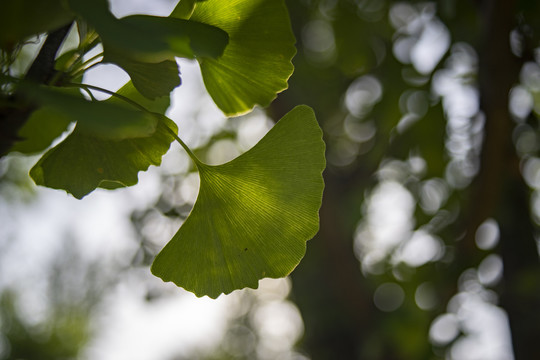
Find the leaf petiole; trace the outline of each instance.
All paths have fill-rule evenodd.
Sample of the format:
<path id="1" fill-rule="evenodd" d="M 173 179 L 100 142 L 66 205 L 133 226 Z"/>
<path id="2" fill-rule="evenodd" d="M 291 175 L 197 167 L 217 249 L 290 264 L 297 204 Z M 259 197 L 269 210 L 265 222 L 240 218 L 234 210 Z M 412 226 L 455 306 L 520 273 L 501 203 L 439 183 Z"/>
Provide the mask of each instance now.
<path id="1" fill-rule="evenodd" d="M 78 83 L 68 83 L 64 86 L 71 87 L 77 87 L 87 91 L 89 90 L 93 90 L 97 91 L 102 92 L 115 97 L 137 108 L 138 110 L 150 113 L 152 113 L 144 107 L 129 98 L 112 91 L 96 86 L 88 84 Z"/>
<path id="2" fill-rule="evenodd" d="M 205 164 L 201 162 L 191 150 L 179 137 L 173 130 L 167 127 L 167 129 L 171 134 L 174 138 L 182 147 L 195 164 L 199 170 L 202 165 L 203 167 L 204 165 Z"/>
<path id="3" fill-rule="evenodd" d="M 73 70 L 71 74 L 72 78 L 76 78 L 83 73 L 87 71 L 93 67 L 101 63 L 103 59 L 103 53 L 100 53 L 83 62 L 78 68 Z M 101 57 L 102 58 L 98 61 L 94 62 L 96 60 L 100 58 Z"/>

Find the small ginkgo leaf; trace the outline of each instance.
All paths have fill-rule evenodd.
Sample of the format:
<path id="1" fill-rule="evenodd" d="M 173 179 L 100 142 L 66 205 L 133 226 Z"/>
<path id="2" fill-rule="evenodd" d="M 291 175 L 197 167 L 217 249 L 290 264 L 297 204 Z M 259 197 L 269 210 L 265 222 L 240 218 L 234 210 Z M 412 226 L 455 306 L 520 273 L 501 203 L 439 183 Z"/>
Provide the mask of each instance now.
<path id="1" fill-rule="evenodd" d="M 138 181 L 138 172 L 147 170 L 150 165 L 160 165 L 162 156 L 166 153 L 174 139 L 171 130 L 176 131 L 176 125 L 170 120 L 163 116 L 159 122 L 154 133 L 150 136 L 120 140 L 114 140 L 97 137 L 79 130 L 78 127 L 62 142 L 45 153 L 31 170 L 30 174 L 36 184 L 57 189 L 62 189 L 80 199 L 98 187 L 110 189 L 135 185 Z"/>
<path id="2" fill-rule="evenodd" d="M 248 112 L 256 105 L 267 106 L 279 93 L 288 87 L 287 81 L 293 71 L 292 59 L 296 52 L 294 36 L 292 32 L 287 9 L 283 0 L 208 0 L 204 1 L 182 0 L 170 16 L 187 17 L 191 20 L 215 26 L 227 32 L 229 36 L 229 43 L 221 57 L 199 59 L 202 74 L 206 88 L 219 108 L 227 115 L 236 115 Z"/>
<path id="3" fill-rule="evenodd" d="M 160 114 L 164 115 L 170 105 L 170 98 L 168 95 L 157 98 L 151 100 L 144 96 L 139 92 L 135 86 L 132 81 L 129 81 L 117 91 L 116 94 L 127 98 L 141 106 L 147 110 L 151 112 Z M 130 107 L 133 106 L 129 104 L 124 100 L 115 96 L 113 96 L 106 100 L 107 102 L 120 105 L 126 107 Z"/>
<path id="4" fill-rule="evenodd" d="M 67 130 L 72 120 L 60 111 L 53 107 L 49 107 L 45 106 L 38 109 L 33 112 L 23 126 L 18 132 L 18 137 L 22 140 L 17 143 L 9 150 L 26 154 L 32 154 L 41 152 L 48 148 L 54 140 Z"/>
<path id="5" fill-rule="evenodd" d="M 76 88 L 55 88 L 27 83 L 19 85 L 19 89 L 30 100 L 40 105 L 50 108 L 70 121 L 77 121 L 79 130 L 99 137 L 117 140 L 128 138 L 145 137 L 150 135 L 156 130 L 157 118 L 148 113 L 137 110 L 108 101 L 89 101 L 83 98 Z"/>
<path id="6" fill-rule="evenodd" d="M 204 23 L 171 17 L 163 17 L 143 15 L 132 15 L 119 19 L 119 23 L 123 26 L 131 30 L 140 30 L 150 35 L 156 39 L 165 42 L 171 53 L 177 56 L 192 58 L 197 57 L 217 58 L 222 54 L 228 42 L 228 34 L 222 29 Z"/>
<path id="7" fill-rule="evenodd" d="M 228 36 L 226 32 L 211 25 L 175 18 L 144 15 L 134 15 L 118 19 L 110 12 L 107 2 L 102 0 L 89 1 L 85 0 L 68 0 L 72 10 L 83 18 L 96 29 L 103 42 L 105 60 L 110 49 L 115 49 L 117 53 L 134 61 L 149 63 L 158 63 L 168 60 L 174 60 L 174 56 L 190 58 L 197 56 L 214 57 L 221 55 L 228 42 Z"/>
<path id="8" fill-rule="evenodd" d="M 69 106 L 65 108 L 62 105 L 66 102 L 64 95 L 52 101 L 46 96 L 44 99 L 38 99 L 38 102 L 55 104 L 58 106 L 43 106 L 33 112 L 18 133 L 20 140 L 9 150 L 26 154 L 38 153 L 48 148 L 54 140 L 67 130 L 71 122 L 77 121 L 77 114 L 84 112 L 85 117 L 92 114 L 92 111 L 88 112 L 83 108 L 79 108 L 75 102 L 76 113 L 68 111 Z M 150 101 L 136 90 L 132 82 L 128 82 L 122 88 L 117 91 L 117 94 L 124 96 L 136 102 L 150 111 L 155 112 L 160 114 L 164 114 L 170 104 L 169 97 L 163 97 Z M 107 100 L 108 105 L 113 104 L 127 108 L 132 111 L 132 106 L 114 96 Z M 109 132 L 109 136 L 122 131 L 122 127 L 112 130 L 106 127 L 105 130 Z M 154 131 L 157 119 L 153 118 L 151 120 L 150 133 Z M 107 111 L 100 119 L 103 121 L 111 120 Z M 131 112 L 127 112 L 130 127 L 133 120 Z M 76 88 L 69 92 L 73 95 L 79 91 Z M 106 125 L 114 125 L 114 119 Z M 39 98 L 40 92 L 33 95 Z M 68 98 L 67 103 L 71 102 L 72 98 Z M 139 136 L 143 135 L 139 129 Z M 142 129 L 148 129 L 144 125 Z M 133 134 L 133 131 L 126 132 Z M 123 125 L 123 130 L 127 127 Z M 84 101 L 82 98 L 77 100 Z"/>
<path id="9" fill-rule="evenodd" d="M 319 225 L 318 211 L 321 204 L 324 185 L 322 175 L 325 165 L 325 147 L 322 137 L 322 132 L 311 109 L 306 106 L 299 106 L 291 111 L 276 124 L 260 142 L 247 152 L 226 164 L 215 166 L 198 163 L 200 175 L 200 188 L 198 197 L 191 213 L 174 237 L 157 256 L 152 266 L 152 273 L 166 281 L 170 281 L 200 296 L 206 295 L 215 298 L 221 294 L 246 287 L 256 288 L 259 280 L 265 277 L 277 278 L 287 276 L 297 265 L 305 254 L 306 242 L 317 233 Z"/>
<path id="10" fill-rule="evenodd" d="M 122 56 L 118 53 L 114 51 L 109 51 L 106 60 L 108 62 L 114 63 L 121 67 L 127 72 L 130 77 L 132 82 L 139 93 L 149 99 L 165 96 L 170 94 L 172 90 L 181 84 L 181 80 L 177 63 L 173 60 L 168 60 L 158 63 L 147 63 L 136 61 L 128 57 Z"/>
<path id="11" fill-rule="evenodd" d="M 151 165 L 160 165 L 162 157 L 168 150 L 177 130 L 176 125 L 169 119 L 162 115 L 170 105 L 170 99 L 165 97 L 150 101 L 137 92 L 132 83 L 128 82 L 116 93 L 120 96 L 135 102 L 155 114 L 146 114 L 155 118 L 157 123 L 153 132 L 147 136 L 121 139 L 113 139 L 82 130 L 78 125 L 66 139 L 45 153 L 31 170 L 30 174 L 36 184 L 52 188 L 65 190 L 77 198 L 83 197 L 98 187 L 110 189 L 133 185 L 138 182 L 138 172 L 146 170 Z M 112 97 L 104 102 L 110 105 L 114 105 L 122 109 L 133 110 L 130 104 L 118 97 Z"/>

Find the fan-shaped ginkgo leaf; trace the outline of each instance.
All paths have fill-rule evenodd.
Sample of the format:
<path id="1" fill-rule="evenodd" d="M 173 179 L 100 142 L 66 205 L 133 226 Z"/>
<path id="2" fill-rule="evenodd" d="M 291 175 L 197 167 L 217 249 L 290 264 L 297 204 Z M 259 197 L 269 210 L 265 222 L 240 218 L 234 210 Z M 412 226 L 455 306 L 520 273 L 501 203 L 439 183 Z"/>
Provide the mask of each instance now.
<path id="1" fill-rule="evenodd" d="M 292 59 L 296 52 L 294 36 L 292 32 L 287 9 L 283 0 L 208 0 L 202 1 L 182 0 L 170 16 L 186 17 L 197 22 L 212 25 L 225 31 L 229 36 L 229 43 L 220 58 L 199 58 L 201 70 L 206 88 L 219 108 L 227 115 L 236 115 L 250 111 L 255 105 L 266 106 L 275 98 L 277 94 L 287 88 L 287 81 L 293 71 Z"/>
<path id="2" fill-rule="evenodd" d="M 156 130 L 151 136 L 120 140 L 103 139 L 75 129 L 65 140 L 44 154 L 30 172 L 36 184 L 52 188 L 65 190 L 80 199 L 98 187 L 110 189 L 135 185 L 138 181 L 138 172 L 147 170 L 150 165 L 160 165 L 162 156 L 167 152 L 174 138 L 167 127 L 176 129 L 173 122 L 165 118 L 163 121 L 159 121 Z"/>
<path id="3" fill-rule="evenodd" d="M 100 136 L 100 133 L 86 131 L 86 127 L 77 126 L 67 138 L 44 154 L 30 172 L 31 176 L 37 184 L 53 188 L 65 190 L 80 199 L 98 187 L 109 189 L 133 185 L 138 182 L 138 172 L 146 170 L 151 165 L 160 165 L 162 157 L 169 148 L 177 129 L 175 123 L 161 114 L 169 107 L 169 98 L 162 98 L 152 101 L 145 98 L 136 91 L 132 83 L 130 81 L 116 93 L 138 103 L 155 114 L 145 113 L 156 118 L 157 124 L 153 132 L 147 135 L 130 138 L 114 138 Z M 115 96 L 103 102 L 109 105 L 114 105 L 121 109 L 131 110 L 125 102 Z"/>
<path id="4" fill-rule="evenodd" d="M 299 106 L 282 118 L 257 145 L 237 158 L 223 165 L 214 166 L 198 163 L 200 175 L 200 188 L 198 197 L 190 215 L 173 238 L 157 256 L 152 266 L 152 273 L 166 281 L 170 281 L 200 296 L 207 295 L 214 298 L 223 293 L 246 287 L 257 288 L 258 280 L 267 277 L 276 278 L 286 276 L 295 268 L 305 254 L 306 242 L 318 232 L 318 215 L 324 186 L 322 172 L 325 166 L 324 145 L 321 130 L 311 109 L 306 106 Z"/>
<path id="5" fill-rule="evenodd" d="M 150 165 L 160 165 L 163 154 L 167 152 L 171 143 L 174 139 L 167 127 L 176 127 L 170 120 L 159 121 L 155 132 L 151 136 L 139 138 L 116 140 L 105 139 L 93 136 L 80 131 L 76 128 L 65 140 L 44 154 L 30 172 L 36 184 L 58 189 L 63 189 L 80 199 L 98 187 L 110 189 L 135 185 L 138 181 L 138 172 L 147 170 Z"/>

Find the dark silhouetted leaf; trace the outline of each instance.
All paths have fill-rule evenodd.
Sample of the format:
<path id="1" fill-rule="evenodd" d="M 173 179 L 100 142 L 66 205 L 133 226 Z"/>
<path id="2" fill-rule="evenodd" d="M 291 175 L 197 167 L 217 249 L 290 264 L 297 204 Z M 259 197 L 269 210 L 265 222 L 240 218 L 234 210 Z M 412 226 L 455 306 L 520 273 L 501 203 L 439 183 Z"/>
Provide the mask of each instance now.
<path id="1" fill-rule="evenodd" d="M 29 84 L 24 84 L 19 88 L 32 100 L 42 105 L 54 108 L 56 112 L 61 114 L 72 121 L 77 121 L 79 130 L 99 137 L 118 140 L 128 138 L 150 136 L 155 130 L 157 121 L 156 117 L 146 112 L 136 110 L 114 103 L 106 101 L 90 101 L 83 98 L 78 94 L 73 94 L 73 92 L 42 86 L 33 86 Z"/>

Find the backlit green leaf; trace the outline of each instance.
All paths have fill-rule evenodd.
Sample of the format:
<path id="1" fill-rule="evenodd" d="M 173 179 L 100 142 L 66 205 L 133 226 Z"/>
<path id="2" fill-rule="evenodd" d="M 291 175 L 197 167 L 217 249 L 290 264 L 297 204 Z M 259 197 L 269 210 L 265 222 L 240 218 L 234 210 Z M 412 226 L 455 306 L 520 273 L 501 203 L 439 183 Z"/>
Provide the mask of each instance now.
<path id="1" fill-rule="evenodd" d="M 325 147 L 322 137 L 322 132 L 311 109 L 306 106 L 299 106 L 282 118 L 264 138 L 250 150 L 232 161 L 222 165 L 212 166 L 198 163 L 200 175 L 200 188 L 197 200 L 190 215 L 174 237 L 157 256 L 152 266 L 152 273 L 166 281 L 170 281 L 200 296 L 206 295 L 215 298 L 221 294 L 245 287 L 256 288 L 259 280 L 265 277 L 277 278 L 286 276 L 295 268 L 305 254 L 307 240 L 311 239 L 318 231 L 318 215 L 324 186 L 322 172 L 325 166 Z"/>
<path id="2" fill-rule="evenodd" d="M 172 17 L 178 18 L 181 19 L 189 19 L 191 16 L 194 10 L 196 3 L 199 0 L 180 0 L 178 4 L 170 15 Z"/>
<path id="3" fill-rule="evenodd" d="M 89 134 L 80 130 L 78 125 L 74 130 L 65 140 L 47 152 L 29 172 L 36 184 L 58 189 L 63 189 L 80 199 L 98 187 L 112 188 L 135 185 L 138 181 L 138 172 L 146 170 L 151 165 L 160 165 L 162 157 L 167 151 L 174 138 L 171 133 L 171 129 L 176 133 L 176 125 L 164 115 L 158 123 L 154 133 L 151 136 L 118 140 L 106 139 Z"/>
<path id="4" fill-rule="evenodd" d="M 41 152 L 51 145 L 51 143 L 65 131 L 70 123 L 77 120 L 76 117 L 72 117 L 63 109 L 52 106 L 45 106 L 34 111 L 17 134 L 22 140 L 16 143 L 10 150 L 27 154 L 31 154 Z M 169 97 L 165 96 L 152 101 L 139 94 L 131 82 L 129 82 L 116 92 L 118 94 L 124 96 L 136 102 L 150 111 L 161 114 L 164 114 L 170 104 Z M 133 110 L 132 106 L 114 96 L 106 101 Z"/>
<path id="5" fill-rule="evenodd" d="M 117 94 L 137 103 L 149 111 L 153 112 L 157 122 L 155 131 L 147 136 L 124 139 L 110 139 L 80 130 L 79 124 L 65 140 L 47 152 L 32 169 L 30 173 L 36 184 L 59 189 L 63 189 L 77 197 L 81 198 L 98 187 L 109 189 L 137 184 L 137 172 L 146 170 L 150 165 L 159 165 L 162 157 L 167 151 L 174 138 L 171 132 L 176 132 L 176 126 L 171 120 L 159 114 L 164 114 L 170 104 L 170 97 L 164 97 L 151 101 L 139 94 L 130 81 L 119 90 Z M 103 102 L 123 109 L 133 111 L 133 106 L 115 96 Z"/>
<path id="6" fill-rule="evenodd" d="M 120 53 L 109 51 L 106 61 L 116 64 L 123 68 L 128 74 L 137 90 L 148 99 L 153 99 L 164 96 L 169 95 L 173 89 L 181 84 L 178 66 L 175 60 L 168 60 L 158 63 L 146 63 L 132 60 L 131 58 L 120 55 Z"/>
<path id="7" fill-rule="evenodd" d="M 276 96 L 280 92 L 287 88 L 287 81 L 293 71 L 292 59 L 296 51 L 294 46 L 295 40 L 292 32 L 287 10 L 283 0 L 209 0 L 197 2 L 190 0 L 182 0 L 171 16 L 188 16 L 194 4 L 190 20 L 212 25 L 226 31 L 229 36 L 229 43 L 222 56 L 216 59 L 201 59 L 200 64 L 205 86 L 219 108 L 228 115 L 236 115 L 250 111 L 256 105 L 267 106 Z"/>
<path id="8" fill-rule="evenodd" d="M 170 17 L 162 17 L 143 15 L 133 15 L 119 19 L 121 25 L 131 30 L 139 30 L 149 34 L 157 40 L 162 40 L 167 43 L 169 49 L 174 56 L 178 56 L 191 58 L 196 57 L 205 57 L 216 58 L 220 56 L 223 52 L 228 43 L 229 36 L 226 32 L 219 28 L 203 23 Z"/>
<path id="9" fill-rule="evenodd" d="M 28 154 L 39 153 L 49 147 L 54 140 L 67 130 L 68 126 L 73 120 L 62 112 L 53 107 L 45 106 L 34 111 L 19 131 L 17 136 L 23 140 L 18 142 L 9 150 Z"/>
<path id="10" fill-rule="evenodd" d="M 151 100 L 146 97 L 141 95 L 137 90 L 132 82 L 128 81 L 125 85 L 116 92 L 116 94 L 126 97 L 132 101 L 135 102 L 149 111 L 163 115 L 170 106 L 170 96 L 164 96 Z M 122 99 L 113 96 L 106 101 L 112 103 L 131 108 L 131 105 Z"/>

